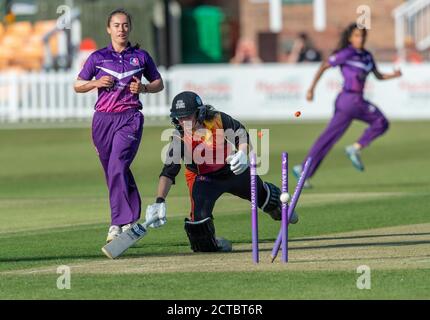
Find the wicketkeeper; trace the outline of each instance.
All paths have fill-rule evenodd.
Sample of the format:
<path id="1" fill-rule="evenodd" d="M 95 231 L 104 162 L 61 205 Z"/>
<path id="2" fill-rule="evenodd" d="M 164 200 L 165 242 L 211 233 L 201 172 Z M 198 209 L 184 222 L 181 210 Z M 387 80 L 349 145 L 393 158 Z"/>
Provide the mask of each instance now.
<path id="1" fill-rule="evenodd" d="M 191 245 L 191 249 L 195 252 L 231 251 L 231 244 L 228 240 L 216 237 L 212 212 L 216 201 L 224 193 L 229 193 L 250 201 L 250 171 L 248 161 L 248 152 L 250 148 L 248 141 L 249 136 L 245 128 L 241 123 L 225 113 L 218 111 L 211 106 L 203 104 L 201 99 L 196 93 L 187 91 L 179 94 L 173 100 L 170 112 L 170 117 L 176 129 L 172 136 L 162 171 L 160 175 L 156 202 L 148 207 L 146 214 L 147 222 L 155 215 L 165 217 L 166 211 L 165 199 L 181 168 L 181 162 L 185 164 L 185 175 L 190 197 L 191 210 L 190 217 L 185 219 L 185 230 Z M 281 220 L 280 189 L 271 183 L 262 181 L 260 177 L 257 177 L 258 206 L 275 220 Z M 155 223 L 150 227 L 158 227 L 166 222 L 165 218 Z M 298 217 L 294 213 L 289 223 L 297 223 Z"/>

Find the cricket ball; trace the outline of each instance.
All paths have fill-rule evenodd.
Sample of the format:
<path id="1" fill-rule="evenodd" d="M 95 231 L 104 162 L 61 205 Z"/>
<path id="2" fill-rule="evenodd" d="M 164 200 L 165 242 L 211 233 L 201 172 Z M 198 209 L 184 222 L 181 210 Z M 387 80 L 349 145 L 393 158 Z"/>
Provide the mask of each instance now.
<path id="1" fill-rule="evenodd" d="M 289 201 L 290 197 L 291 196 L 287 193 L 282 193 L 280 196 L 280 201 L 283 203 L 287 203 Z"/>

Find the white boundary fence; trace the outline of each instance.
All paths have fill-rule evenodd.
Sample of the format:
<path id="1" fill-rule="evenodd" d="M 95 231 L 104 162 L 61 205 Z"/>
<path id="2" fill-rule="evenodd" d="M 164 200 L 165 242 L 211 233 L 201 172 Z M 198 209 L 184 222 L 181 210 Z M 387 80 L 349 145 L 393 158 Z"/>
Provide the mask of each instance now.
<path id="1" fill-rule="evenodd" d="M 97 97 L 97 91 L 95 90 L 85 94 L 76 94 L 73 89 L 73 84 L 76 78 L 76 73 L 60 71 L 58 72 L 24 73 L 14 73 L 0 74 L 0 122 L 17 122 L 33 120 L 46 121 L 60 121 L 69 119 L 84 120 L 91 118 L 94 111 L 94 107 Z M 166 90 L 159 94 L 141 95 L 141 99 L 145 107 L 144 112 L 146 116 L 153 117 L 166 117 L 169 113 Z"/>
<path id="2" fill-rule="evenodd" d="M 151 119 L 165 118 L 169 115 L 170 102 L 174 95 L 183 90 L 192 90 L 200 94 L 205 102 L 240 119 L 259 120 L 283 120 L 294 119 L 295 111 L 301 111 L 303 120 L 316 119 L 326 119 L 332 116 L 335 97 L 340 89 L 342 82 L 339 70 L 330 70 L 324 75 L 315 92 L 315 101 L 310 103 L 305 100 L 305 93 L 317 69 L 318 64 L 287 65 L 283 64 L 264 64 L 255 66 L 210 65 L 174 66 L 167 71 L 161 70 L 167 88 L 158 94 L 141 95 L 145 117 Z M 72 88 L 77 72 L 44 72 L 42 73 L 0 74 L 0 122 L 51 121 L 62 121 L 70 119 L 91 119 L 97 94 L 96 90 L 86 94 L 76 94 Z M 390 119 L 430 119 L 430 64 L 402 65 L 403 78 L 386 81 L 377 81 L 373 76 L 369 76 L 366 89 L 366 97 L 377 105 Z M 382 64 L 378 67 L 384 72 L 392 72 L 393 64 Z"/>

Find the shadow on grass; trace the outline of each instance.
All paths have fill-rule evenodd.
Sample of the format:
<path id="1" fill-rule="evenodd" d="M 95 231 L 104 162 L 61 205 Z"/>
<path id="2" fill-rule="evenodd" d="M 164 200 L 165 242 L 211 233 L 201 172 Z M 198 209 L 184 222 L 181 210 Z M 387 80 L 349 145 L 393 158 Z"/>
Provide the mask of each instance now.
<path id="1" fill-rule="evenodd" d="M 346 248 L 369 247 L 378 247 L 401 246 L 405 246 L 425 244 L 430 244 L 430 240 L 422 240 L 420 241 L 406 241 L 384 242 L 375 242 L 353 243 L 348 243 L 328 244 L 312 246 L 306 246 L 292 247 L 288 250 L 314 250 L 321 249 L 342 248 Z M 234 252 L 240 252 L 244 253 L 253 251 L 250 249 L 242 249 L 240 250 L 234 250 Z M 263 248 L 259 251 L 271 251 L 271 248 Z"/>
<path id="2" fill-rule="evenodd" d="M 58 260 L 68 260 L 66 259 L 75 260 L 88 260 L 103 257 L 102 253 L 99 255 L 88 255 L 76 256 L 68 255 L 50 256 L 28 257 L 16 257 L 4 258 L 0 258 L 0 263 L 29 262 L 51 261 Z"/>
<path id="3" fill-rule="evenodd" d="M 400 236 L 404 237 L 413 236 L 422 236 L 429 235 L 430 237 L 430 232 L 424 232 L 422 233 L 399 233 L 389 234 L 367 235 L 345 236 L 340 236 L 326 237 L 322 236 L 322 237 L 299 238 L 288 240 L 291 242 L 314 241 L 329 240 L 338 240 L 359 239 L 374 238 L 393 237 Z"/>
<path id="4" fill-rule="evenodd" d="M 404 237 L 409 237 L 430 235 L 430 232 L 424 232 L 422 233 L 401 233 L 383 234 L 379 234 L 371 235 L 373 234 L 366 235 L 344 236 L 322 236 L 320 237 L 294 238 L 287 240 L 290 242 L 298 242 L 311 241 L 334 240 L 348 240 L 359 239 L 374 238 L 395 237 L 399 236 Z M 260 239 L 260 243 L 267 243 L 274 242 L 277 238 L 263 238 L 265 239 Z"/>
<path id="5" fill-rule="evenodd" d="M 372 247 L 402 246 L 415 245 L 426 244 L 430 244 L 430 240 L 416 240 L 412 241 L 408 241 L 378 242 L 350 243 L 326 244 L 322 245 L 310 246 L 306 246 L 294 247 L 288 249 L 290 250 L 316 250 L 320 249 L 343 248 Z M 128 253 L 121 258 L 142 258 L 142 256 L 153 257 L 161 257 L 184 256 L 190 256 L 198 254 L 190 251 L 188 252 L 166 253 L 138 253 L 132 254 Z M 241 253 L 249 253 L 253 250 L 250 248 L 248 249 L 234 249 L 230 254 Z M 271 252 L 271 248 L 260 248 L 259 251 L 262 252 Z M 412 234 L 415 235 L 426 235 L 429 233 L 423 233 L 421 234 Z M 330 239 L 342 239 L 340 238 L 327 238 Z M 350 239 L 350 237 L 344 237 L 344 239 Z M 217 251 L 211 254 L 219 254 Z M 319 238 L 319 240 L 326 239 L 324 238 Z M 207 252 L 202 254 L 208 254 Z M 223 255 L 226 254 L 224 251 Z M 243 244 L 242 242 L 239 244 Z"/>

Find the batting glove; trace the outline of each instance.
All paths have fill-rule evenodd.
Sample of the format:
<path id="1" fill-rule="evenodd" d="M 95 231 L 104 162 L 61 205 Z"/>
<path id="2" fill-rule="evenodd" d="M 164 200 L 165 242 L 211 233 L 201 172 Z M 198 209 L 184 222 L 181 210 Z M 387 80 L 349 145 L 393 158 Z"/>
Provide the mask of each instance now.
<path id="1" fill-rule="evenodd" d="M 166 224 L 167 221 L 166 216 L 166 206 L 165 202 L 161 202 L 163 203 L 155 203 L 147 206 L 146 213 L 146 218 L 145 216 L 146 221 L 148 221 L 158 217 L 158 220 L 153 223 L 149 226 L 152 228 L 156 228 L 160 227 L 165 224 Z"/>
<path id="2" fill-rule="evenodd" d="M 232 172 L 236 175 L 239 175 L 243 173 L 248 167 L 248 158 L 246 154 L 242 151 L 238 151 L 236 154 L 228 156 L 226 160 L 229 165 L 230 163 L 230 168 Z"/>

